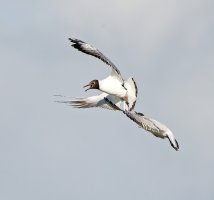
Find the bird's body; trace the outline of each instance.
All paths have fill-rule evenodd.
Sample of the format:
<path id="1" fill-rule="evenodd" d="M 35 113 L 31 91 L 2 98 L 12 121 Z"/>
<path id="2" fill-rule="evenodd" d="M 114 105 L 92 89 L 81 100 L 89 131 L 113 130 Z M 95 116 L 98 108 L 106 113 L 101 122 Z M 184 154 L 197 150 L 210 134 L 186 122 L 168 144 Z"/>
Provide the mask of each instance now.
<path id="1" fill-rule="evenodd" d="M 124 100 L 127 98 L 127 93 L 128 93 L 127 89 L 123 86 L 123 82 L 119 81 L 118 79 L 113 76 L 108 76 L 108 77 L 102 80 L 99 80 L 99 90 L 101 90 L 101 91 L 118 97 Z"/>
<path id="2" fill-rule="evenodd" d="M 134 108 L 137 98 L 137 86 L 133 78 L 131 76 L 128 80 L 124 81 L 118 68 L 106 57 L 97 49 L 89 44 L 77 39 L 73 39 L 69 38 L 69 40 L 73 43 L 72 46 L 80 51 L 90 55 L 96 57 L 101 60 L 112 68 L 112 71 L 110 75 L 106 78 L 102 80 L 94 80 L 92 81 L 87 85 L 84 87 L 89 87 L 86 91 L 89 89 L 97 89 L 103 92 L 114 96 L 119 98 L 123 101 L 125 102 L 123 108 L 128 110 L 132 110 Z"/>

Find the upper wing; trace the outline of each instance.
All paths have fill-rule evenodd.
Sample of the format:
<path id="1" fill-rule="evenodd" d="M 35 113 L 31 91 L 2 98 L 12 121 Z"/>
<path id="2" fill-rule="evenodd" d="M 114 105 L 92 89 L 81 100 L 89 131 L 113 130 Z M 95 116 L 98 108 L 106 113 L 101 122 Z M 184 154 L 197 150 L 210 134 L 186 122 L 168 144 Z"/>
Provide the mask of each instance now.
<path id="1" fill-rule="evenodd" d="M 75 39 L 69 38 L 69 40 L 74 44 L 70 45 L 72 46 L 80 51 L 84 52 L 85 53 L 95 57 L 101 60 L 111 67 L 114 72 L 115 73 L 123 80 L 120 72 L 118 68 L 105 56 L 97 49 L 89 44 L 77 39 Z"/>
<path id="2" fill-rule="evenodd" d="M 144 114 L 136 112 L 134 112 L 124 111 L 123 113 L 128 117 L 139 125 L 139 126 L 152 133 L 156 136 L 161 137 L 163 137 L 159 134 L 164 132 L 168 130 L 168 128 L 166 126 L 159 122 L 155 120 L 144 116 Z"/>
<path id="3" fill-rule="evenodd" d="M 113 104 L 118 105 L 116 106 L 120 107 L 121 101 L 118 97 L 113 96 L 106 93 L 102 93 L 99 95 L 93 96 L 85 98 L 75 98 L 74 100 L 62 101 L 57 101 L 61 103 L 66 103 L 76 108 L 86 108 L 99 107 L 111 110 L 117 110 L 116 107 L 113 106 L 108 104 L 104 98 L 109 99 L 109 101 L 113 102 Z"/>

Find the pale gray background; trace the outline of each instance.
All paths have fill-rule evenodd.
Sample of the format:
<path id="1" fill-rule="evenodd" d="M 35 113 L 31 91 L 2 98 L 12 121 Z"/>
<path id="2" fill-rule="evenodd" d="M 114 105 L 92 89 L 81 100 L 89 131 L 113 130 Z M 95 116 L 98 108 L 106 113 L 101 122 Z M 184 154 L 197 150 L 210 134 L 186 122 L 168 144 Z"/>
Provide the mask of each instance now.
<path id="1" fill-rule="evenodd" d="M 0 200 L 57 200 L 61 199 L 88 200 L 135 200 L 148 199 L 169 200 L 192 199 L 197 200 L 214 198 L 214 79 L 214 0 L 118 0 L 98 1 L 69 0 L 53 1 L 48 0 L 28 1 L 6 1 L 1 1 L 0 12 L 0 91 L 1 98 L 0 113 Z M 175 135 L 180 145 L 180 151 L 173 150 L 168 141 L 157 138 L 139 128 L 121 113 L 98 109 L 77 110 L 63 104 L 58 104 L 53 101 L 65 98 L 52 96 L 59 93 L 68 97 L 88 96 L 99 93 L 96 91 L 83 92 L 82 86 L 95 78 L 105 78 L 111 70 L 99 60 L 79 52 L 70 47 L 67 37 L 75 37 L 89 42 L 99 49 L 117 65 L 125 79 L 132 75 L 138 84 L 139 94 L 136 109 L 168 125 Z"/>

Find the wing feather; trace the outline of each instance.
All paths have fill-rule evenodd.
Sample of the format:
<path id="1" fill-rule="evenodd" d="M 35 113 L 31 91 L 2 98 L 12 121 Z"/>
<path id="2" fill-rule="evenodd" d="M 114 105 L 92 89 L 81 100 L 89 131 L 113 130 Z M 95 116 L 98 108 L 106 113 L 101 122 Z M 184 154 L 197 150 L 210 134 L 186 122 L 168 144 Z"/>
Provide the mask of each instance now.
<path id="1" fill-rule="evenodd" d="M 62 101 L 57 101 L 60 103 L 65 103 L 74 107 L 75 108 L 89 108 L 98 107 L 111 110 L 117 110 L 116 107 L 113 106 L 108 104 L 104 98 L 108 99 L 110 101 L 114 104 L 120 107 L 121 101 L 119 98 L 112 95 L 106 94 L 108 93 L 102 93 L 99 95 L 93 96 L 85 98 L 75 98 L 74 100 Z"/>
<path id="2" fill-rule="evenodd" d="M 97 49 L 89 44 L 85 42 L 78 39 L 75 39 L 69 38 L 70 42 L 72 42 L 72 43 L 71 47 L 72 46 L 82 52 L 95 57 L 101 60 L 112 68 L 112 69 L 117 75 L 118 76 L 123 80 L 120 72 L 118 68 L 104 55 Z"/>

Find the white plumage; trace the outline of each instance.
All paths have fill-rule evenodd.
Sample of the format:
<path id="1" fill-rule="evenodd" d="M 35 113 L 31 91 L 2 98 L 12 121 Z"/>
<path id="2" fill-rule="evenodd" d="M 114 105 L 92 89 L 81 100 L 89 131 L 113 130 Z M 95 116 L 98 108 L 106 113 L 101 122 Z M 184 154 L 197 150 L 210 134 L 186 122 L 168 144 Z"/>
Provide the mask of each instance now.
<path id="1" fill-rule="evenodd" d="M 131 77 L 126 81 L 124 81 L 118 68 L 105 56 L 97 49 L 89 44 L 77 39 L 73 39 L 69 38 L 69 40 L 73 43 L 72 46 L 80 51 L 95 57 L 101 60 L 112 68 L 112 71 L 110 75 L 106 78 L 102 80 L 94 80 L 92 81 L 87 85 L 85 87 L 89 86 L 90 87 L 86 90 L 91 89 L 97 89 L 105 93 L 115 96 L 119 98 L 126 103 L 127 106 L 124 105 L 124 109 L 128 107 L 128 110 L 132 110 L 134 108 L 137 98 L 137 86 L 133 78 Z"/>

